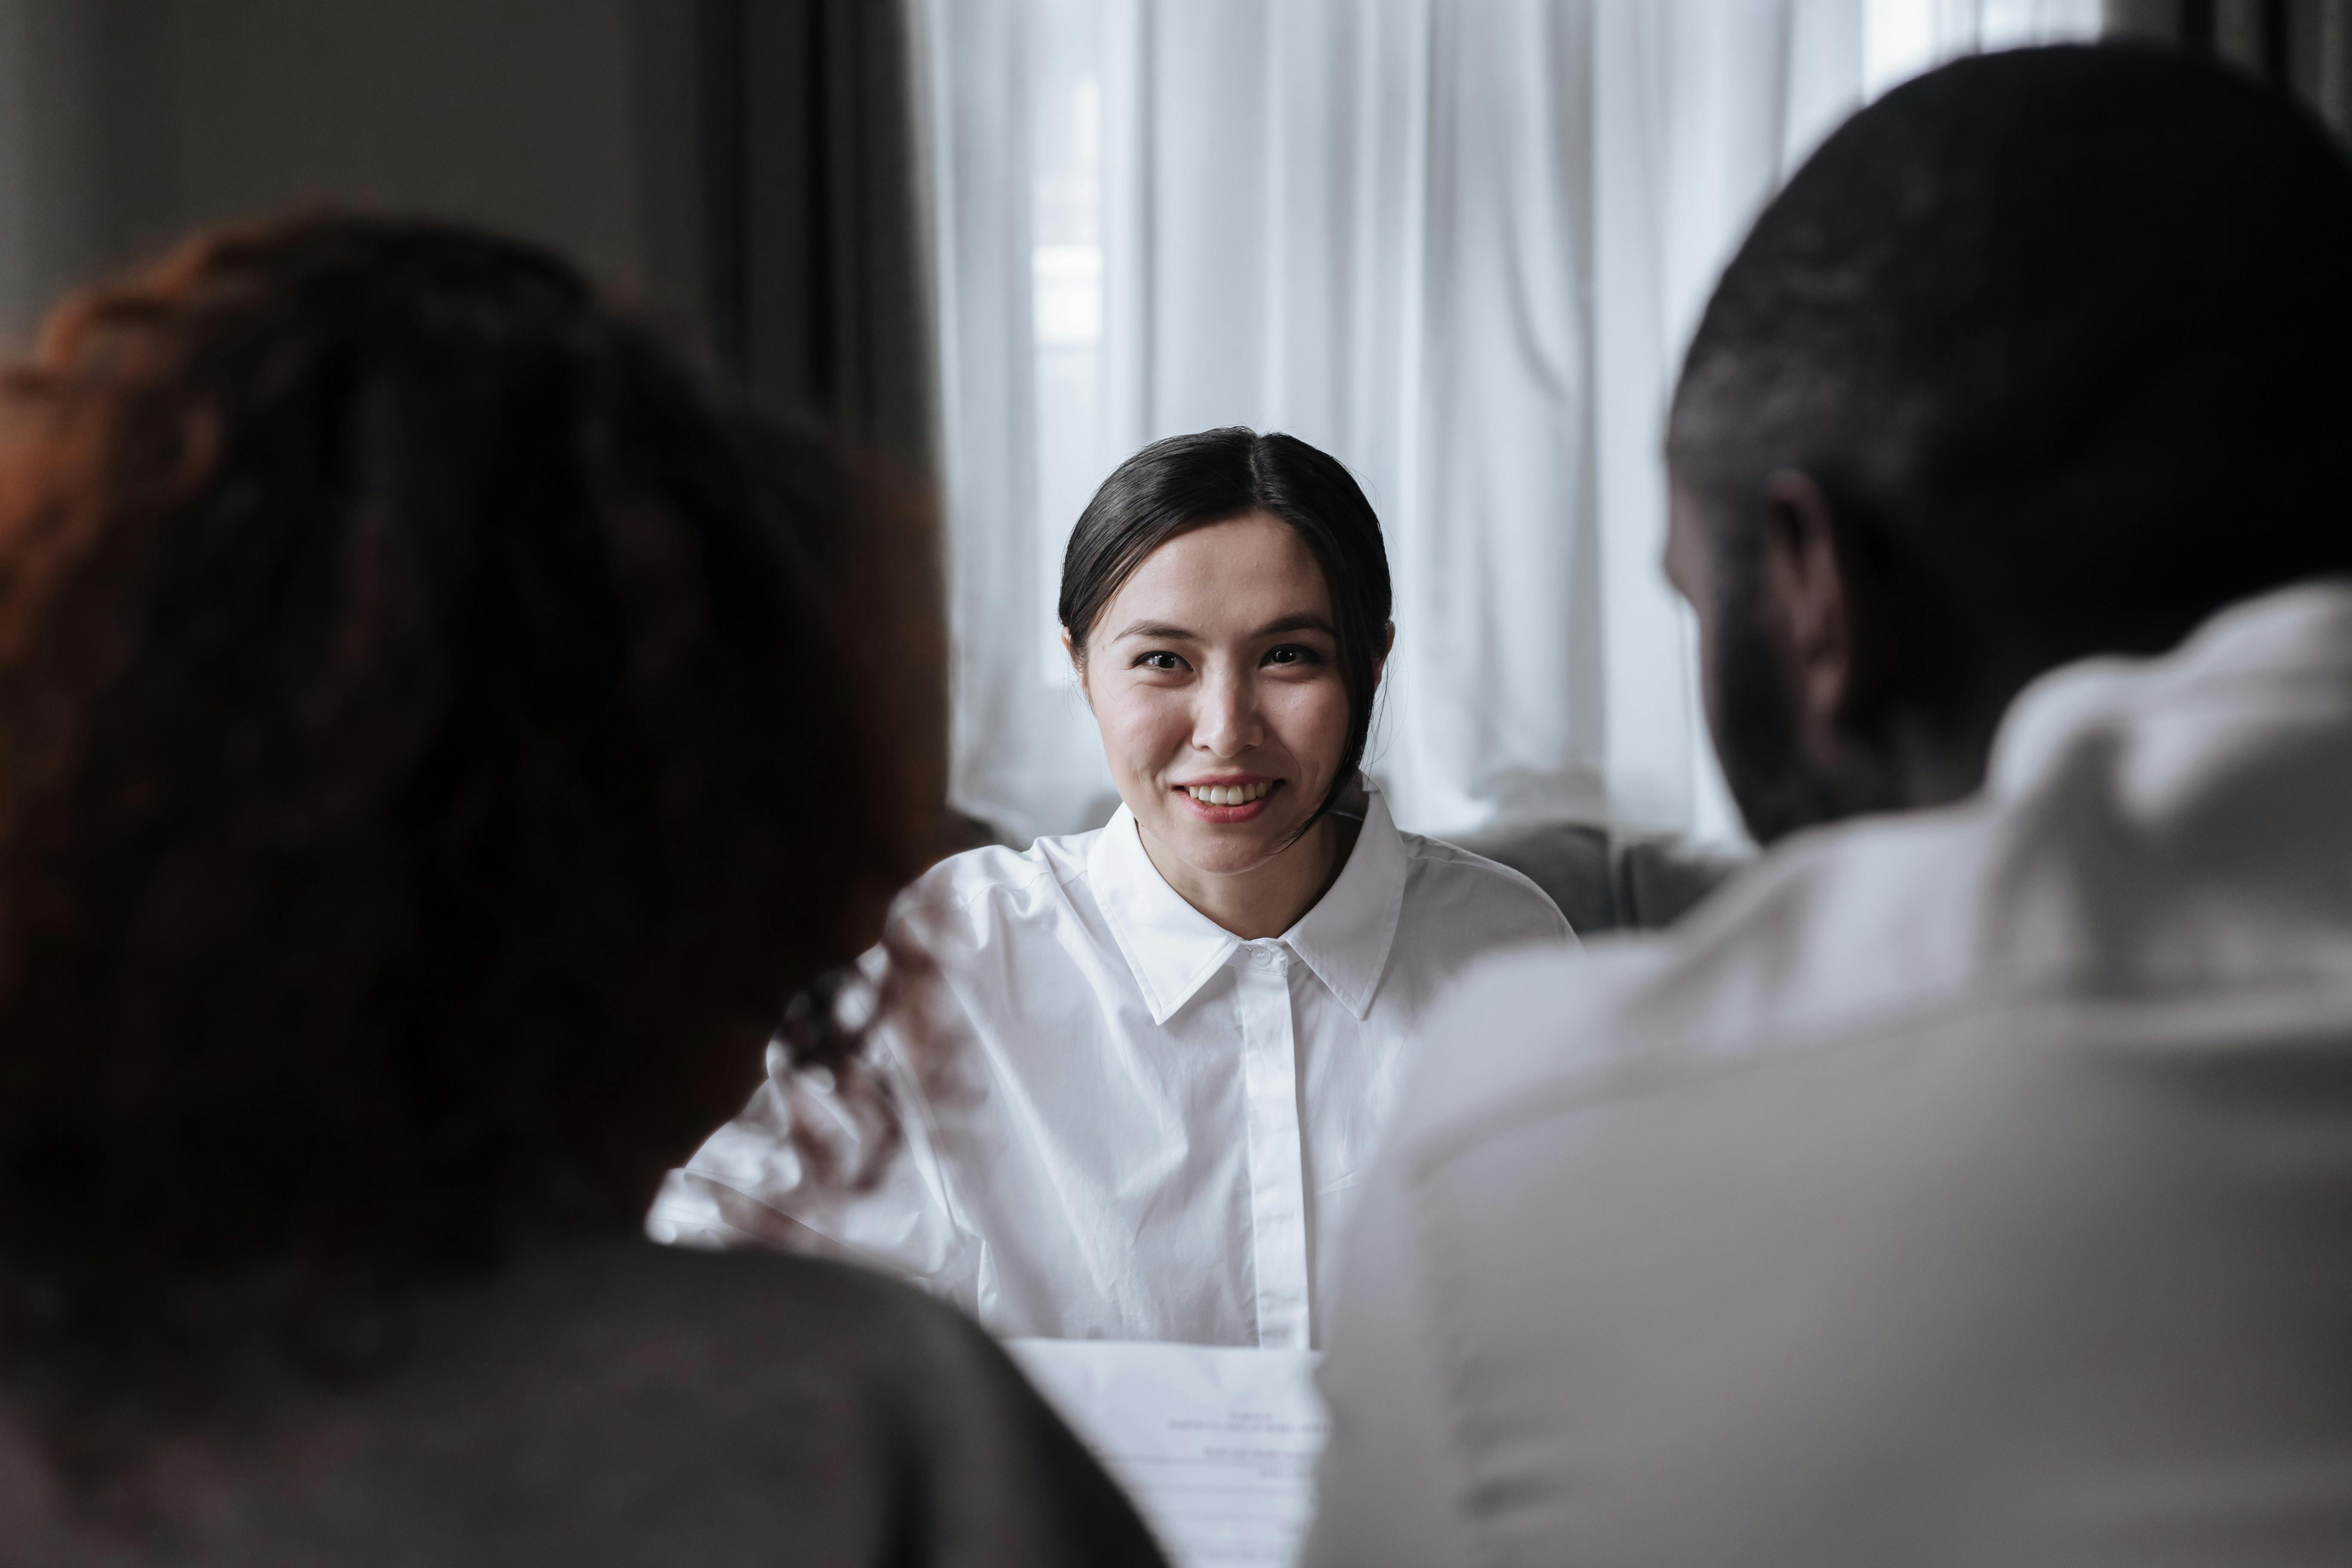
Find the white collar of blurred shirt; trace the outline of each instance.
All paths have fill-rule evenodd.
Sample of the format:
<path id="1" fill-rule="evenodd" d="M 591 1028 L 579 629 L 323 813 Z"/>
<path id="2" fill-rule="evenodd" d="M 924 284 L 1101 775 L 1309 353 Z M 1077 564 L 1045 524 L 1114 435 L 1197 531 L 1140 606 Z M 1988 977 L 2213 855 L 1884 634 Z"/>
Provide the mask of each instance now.
<path id="1" fill-rule="evenodd" d="M 920 1012 L 878 1033 L 905 1128 L 905 1150 L 867 1189 L 847 1190 L 812 1180 L 792 1136 L 835 1135 L 870 1150 L 871 1134 L 822 1078 L 796 1072 L 772 1050 L 768 1082 L 664 1187 L 646 1225 L 657 1241 L 721 1247 L 758 1242 L 843 1253 L 908 1277 L 1006 1335 L 1310 1347 L 1355 1184 L 1382 1134 L 1403 1058 L 1437 994 L 1470 963 L 1506 946 L 1570 940 L 1566 922 L 1546 895 L 1516 871 L 1396 828 L 1380 790 L 1368 785 L 1347 807 L 1363 817 L 1349 862 L 1327 894 L 1282 937 L 1243 942 L 1187 904 L 1151 865 L 1126 807 L 1097 832 L 961 854 L 933 868 L 898 901 L 892 929 L 931 963 Z"/>
<path id="2" fill-rule="evenodd" d="M 1244 942 L 1188 903 L 1160 875 L 1143 847 L 1133 815 L 1123 802 L 1087 853 L 1087 874 L 1105 919 L 1139 985 L 1154 1023 L 1165 1024 L 1232 956 Z M 1407 868 L 1405 847 L 1378 787 L 1368 782 L 1339 807 L 1342 815 L 1360 816 L 1362 826 L 1348 862 L 1330 889 L 1279 939 L 1360 1021 L 1366 1016 L 1392 945 L 1402 910 Z"/>

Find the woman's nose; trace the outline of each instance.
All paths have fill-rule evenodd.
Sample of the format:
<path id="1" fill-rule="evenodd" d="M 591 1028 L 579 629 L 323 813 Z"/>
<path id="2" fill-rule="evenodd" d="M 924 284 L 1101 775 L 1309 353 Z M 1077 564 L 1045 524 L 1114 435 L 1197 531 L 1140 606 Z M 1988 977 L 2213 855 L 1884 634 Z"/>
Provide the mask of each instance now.
<path id="1" fill-rule="evenodd" d="M 1244 671 L 1228 672 L 1202 683 L 1195 720 L 1194 745 L 1218 757 L 1235 757 L 1264 743 L 1265 728 L 1257 708 L 1255 685 Z"/>

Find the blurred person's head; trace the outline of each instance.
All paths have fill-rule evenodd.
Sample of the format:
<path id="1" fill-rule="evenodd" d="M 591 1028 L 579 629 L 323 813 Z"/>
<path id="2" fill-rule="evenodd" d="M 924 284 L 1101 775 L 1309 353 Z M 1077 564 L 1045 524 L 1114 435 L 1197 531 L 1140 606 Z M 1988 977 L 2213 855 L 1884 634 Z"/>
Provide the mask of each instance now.
<path id="1" fill-rule="evenodd" d="M 923 521 L 820 443 L 743 415 L 541 251 L 446 228 L 328 217 L 198 237 L 148 273 L 70 300 L 0 392 L 0 1347 L 14 1382 L 71 1420 L 203 1367 L 207 1293 L 225 1279 L 274 1280 L 296 1361 L 333 1370 L 336 1299 L 362 1299 L 500 1249 L 509 1220 L 635 1227 L 661 1173 L 740 1105 L 790 998 L 875 939 L 889 894 L 921 866 L 937 783 L 934 628 L 920 593 Z"/>
<path id="2" fill-rule="evenodd" d="M 1852 812 L 1950 800 L 1977 787 L 2000 712 L 2033 676 L 2079 656 L 2162 651 L 2227 602 L 2304 576 L 2352 567 L 2352 167 L 2318 122 L 2284 95 L 2186 53 L 2107 47 L 2031 50 L 1965 59 L 1898 89 L 1853 117 L 1809 160 L 1761 216 L 1720 279 L 1686 357 L 1667 442 L 1674 496 L 1668 568 L 1698 613 L 1708 716 L 1735 798 L 1759 840 Z"/>
<path id="3" fill-rule="evenodd" d="M 1245 876 L 1297 846 L 1357 779 L 1391 632 L 1390 576 L 1378 521 L 1356 482 L 1336 459 L 1289 436 L 1228 427 L 1160 441 L 1127 459 L 1102 485 L 1078 521 L 1066 552 L 1058 608 L 1066 642 L 1099 727 L 1116 787 L 1156 853 L 1207 877 Z"/>

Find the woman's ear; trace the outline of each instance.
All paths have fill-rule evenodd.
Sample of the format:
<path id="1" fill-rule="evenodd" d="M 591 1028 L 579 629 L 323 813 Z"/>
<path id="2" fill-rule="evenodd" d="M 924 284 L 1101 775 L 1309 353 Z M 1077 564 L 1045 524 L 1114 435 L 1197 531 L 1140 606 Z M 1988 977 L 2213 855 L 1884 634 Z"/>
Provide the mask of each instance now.
<path id="1" fill-rule="evenodd" d="M 1375 688 L 1384 677 L 1386 662 L 1393 649 L 1395 636 L 1395 624 L 1391 621 L 1384 624 L 1381 650 L 1375 665 Z"/>
<path id="2" fill-rule="evenodd" d="M 1087 682 L 1087 664 L 1083 655 L 1076 644 L 1068 628 L 1065 626 L 1060 633 L 1060 640 L 1066 655 L 1070 660 L 1081 692 L 1091 709 L 1091 693 Z"/>

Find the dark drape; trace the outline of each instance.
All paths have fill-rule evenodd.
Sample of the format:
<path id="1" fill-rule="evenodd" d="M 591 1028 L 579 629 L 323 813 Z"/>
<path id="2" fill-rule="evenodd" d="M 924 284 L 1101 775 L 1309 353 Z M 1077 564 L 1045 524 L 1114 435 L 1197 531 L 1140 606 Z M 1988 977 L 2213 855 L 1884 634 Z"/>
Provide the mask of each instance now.
<path id="1" fill-rule="evenodd" d="M 697 0 L 695 47 L 704 311 L 715 353 L 750 386 L 776 403 L 832 419 L 901 462 L 926 471 L 935 469 L 935 393 L 908 16 L 902 0 Z"/>
<path id="2" fill-rule="evenodd" d="M 2105 0 L 2105 25 L 2109 35 L 2171 39 L 2184 47 L 2217 53 L 2304 96 L 2340 134 L 2352 133 L 2352 0 Z"/>

